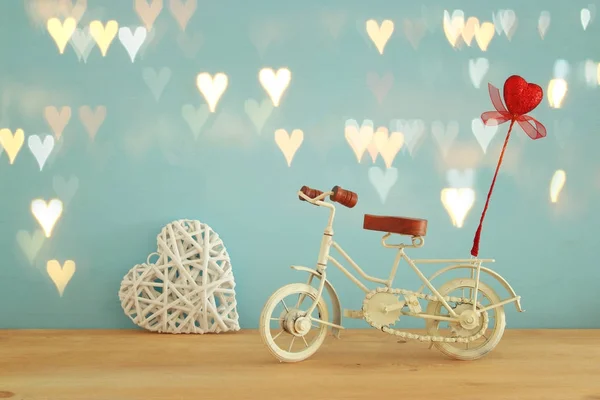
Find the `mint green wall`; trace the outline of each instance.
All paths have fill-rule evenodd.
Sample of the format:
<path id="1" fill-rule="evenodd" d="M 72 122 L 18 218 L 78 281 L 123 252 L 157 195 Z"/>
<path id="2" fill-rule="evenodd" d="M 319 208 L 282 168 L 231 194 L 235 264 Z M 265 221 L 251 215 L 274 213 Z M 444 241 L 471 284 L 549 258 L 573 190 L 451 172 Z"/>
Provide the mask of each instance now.
<path id="1" fill-rule="evenodd" d="M 95 46 L 86 62 L 79 62 L 71 44 L 61 56 L 45 28 L 19 1 L 0 2 L 0 92 L 2 96 L 0 128 L 23 129 L 26 136 L 52 134 L 43 114 L 45 106 L 70 106 L 74 114 L 41 173 L 26 141 L 12 166 L 6 154 L 0 154 L 0 328 L 132 328 L 121 310 L 117 293 L 122 275 L 156 249 L 155 238 L 164 224 L 179 218 L 199 219 L 220 233 L 231 255 L 237 286 L 241 327 L 255 329 L 262 304 L 280 284 L 305 280 L 305 275 L 289 270 L 289 264 L 314 265 L 326 212 L 297 201 L 296 191 L 303 185 L 325 189 L 337 184 L 359 193 L 358 207 L 338 210 L 336 238 L 369 273 L 386 276 L 394 254 L 379 245 L 380 234 L 361 230 L 363 213 L 428 218 L 429 228 L 425 248 L 408 253 L 417 258 L 468 257 L 472 238 L 507 125 L 502 125 L 484 157 L 471 130 L 471 121 L 492 106 L 484 85 L 489 81 L 500 87 L 511 73 L 548 87 L 557 58 L 569 61 L 569 90 L 561 109 L 550 109 L 547 100 L 532 114 L 548 127 L 548 138 L 534 142 L 515 130 L 484 228 L 480 256 L 497 258 L 494 267 L 523 297 L 524 315 L 508 306 L 508 327 L 600 327 L 600 309 L 598 253 L 599 149 L 599 90 L 585 85 L 583 62 L 600 59 L 599 21 L 592 20 L 585 32 L 580 26 L 580 5 L 557 1 L 501 2 L 493 6 L 514 9 L 519 22 L 511 40 L 495 34 L 486 53 L 474 45 L 454 50 L 442 32 L 442 6 L 491 22 L 493 7 L 473 2 L 426 2 L 424 7 L 393 2 L 314 1 L 202 2 L 185 30 L 200 47 L 197 54 L 186 54 L 178 43 L 179 27 L 166 5 L 157 20 L 155 38 L 133 64 L 117 37 L 103 59 Z M 368 174 L 372 164 L 366 155 L 359 165 L 343 134 L 347 119 L 373 120 L 376 126 L 389 126 L 394 119 L 422 119 L 426 125 L 424 140 L 412 156 L 402 151 L 396 158 L 397 180 L 383 203 Z M 454 227 L 440 201 L 449 168 L 475 167 L 476 202 L 461 229 Z M 261 102 L 267 98 L 257 79 L 260 68 L 289 66 L 293 78 L 279 108 L 274 110 L 259 133 L 243 107 L 248 98 Z M 196 139 L 182 115 L 182 106 L 206 104 L 194 84 L 198 72 L 226 72 L 230 85 Z M 59 197 L 65 202 L 64 213 L 32 263 L 17 242 L 18 231 L 33 232 L 40 228 L 29 210 L 32 199 Z M 129 1 L 90 1 L 82 21 L 116 19 L 122 27 L 142 25 Z M 365 34 L 364 23 L 369 18 L 394 20 L 397 28 L 381 56 Z M 275 129 L 302 129 L 306 137 L 289 168 L 274 141 Z M 46 272 L 46 261 L 73 259 L 78 268 L 61 298 Z M 84 105 L 106 105 L 107 116 L 92 143 L 79 119 L 78 108 Z M 460 130 L 445 159 L 431 133 L 431 123 L 457 121 Z M 332 267 L 331 277 L 346 308 L 358 309 L 362 301 L 361 292 Z M 144 68 L 170 68 L 171 76 L 158 102 L 144 80 Z M 393 84 L 381 106 L 367 84 L 368 73 L 393 74 Z M 428 28 L 415 51 L 403 32 L 403 19 L 424 17 Z M 491 67 L 477 90 L 469 77 L 469 60 L 486 56 Z M 556 169 L 565 169 L 568 179 L 557 204 L 549 204 L 549 182 Z M 396 286 L 417 289 L 417 279 L 409 268 L 400 268 Z M 544 9 L 551 13 L 551 23 L 543 41 L 537 31 L 538 17 Z M 272 28 L 273 40 L 261 54 L 251 39 Z M 326 13 L 342 22 L 336 39 L 324 23 Z M 71 200 L 58 181 L 72 177 L 78 182 Z M 422 326 L 408 319 L 402 322 L 409 327 Z M 431 274 L 436 266 L 424 265 L 422 270 Z M 348 320 L 350 327 L 365 326 Z M 385 168 L 380 158 L 375 166 Z"/>

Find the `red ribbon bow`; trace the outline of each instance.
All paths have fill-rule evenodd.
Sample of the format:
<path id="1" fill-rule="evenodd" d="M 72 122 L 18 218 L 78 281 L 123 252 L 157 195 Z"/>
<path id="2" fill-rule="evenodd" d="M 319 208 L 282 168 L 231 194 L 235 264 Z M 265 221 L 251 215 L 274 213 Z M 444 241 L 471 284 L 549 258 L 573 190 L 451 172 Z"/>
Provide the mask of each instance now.
<path id="1" fill-rule="evenodd" d="M 492 85 L 488 84 L 489 92 L 492 103 L 496 111 L 490 111 L 482 113 L 481 118 L 485 125 L 498 125 L 506 122 L 511 121 L 500 155 L 493 178 L 474 238 L 471 253 L 472 257 L 478 257 L 481 232 L 483 223 L 498 174 L 513 126 L 517 122 L 531 139 L 535 140 L 546 136 L 546 128 L 540 122 L 526 114 L 538 106 L 543 97 L 543 90 L 537 85 L 527 83 L 524 79 L 519 76 L 513 75 L 506 80 L 504 87 L 504 99 L 506 103 L 506 108 L 503 103 L 498 89 Z"/>
<path id="2" fill-rule="evenodd" d="M 489 94 L 493 105 L 496 111 L 491 111 L 485 112 L 480 116 L 485 125 L 498 125 L 510 121 L 514 124 L 514 122 L 518 122 L 521 127 L 524 131 L 531 139 L 535 140 L 546 136 L 546 129 L 544 125 L 534 118 L 524 114 L 511 114 L 507 109 L 503 103 L 500 94 L 499 89 L 494 86 L 490 83 L 488 83 Z"/>

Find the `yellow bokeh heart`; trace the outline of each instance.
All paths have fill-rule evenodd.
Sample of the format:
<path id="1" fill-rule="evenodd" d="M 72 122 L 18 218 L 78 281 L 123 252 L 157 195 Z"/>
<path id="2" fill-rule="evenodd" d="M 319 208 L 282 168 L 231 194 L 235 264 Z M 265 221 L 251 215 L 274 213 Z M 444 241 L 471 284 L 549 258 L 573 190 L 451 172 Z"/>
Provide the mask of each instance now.
<path id="1" fill-rule="evenodd" d="M 478 30 L 480 25 L 479 20 L 475 17 L 470 17 L 466 22 L 462 31 L 462 37 L 467 46 L 471 46 L 471 43 L 474 37 L 477 30 Z"/>
<path id="2" fill-rule="evenodd" d="M 17 155 L 22 147 L 24 143 L 24 133 L 22 129 L 17 129 L 14 134 L 7 128 L 2 128 L 4 129 L 0 129 L 0 144 L 6 152 L 9 158 L 9 162 L 12 166 Z"/>
<path id="3" fill-rule="evenodd" d="M 384 127 L 380 127 L 375 133 L 373 137 L 373 141 L 379 153 L 382 157 L 387 168 L 391 168 L 391 167 L 396 156 L 404 144 L 404 135 L 400 132 L 393 132 L 389 135 L 388 129 Z"/>
<path id="4" fill-rule="evenodd" d="M 291 71 L 287 68 L 281 68 L 275 72 L 272 68 L 262 68 L 259 73 L 259 81 L 269 96 L 272 102 L 274 107 L 278 107 L 282 96 L 289 85 L 291 80 Z"/>
<path id="5" fill-rule="evenodd" d="M 357 127 L 357 124 L 346 124 L 345 129 L 345 137 L 357 158 L 357 161 L 360 163 L 364 153 L 368 148 L 372 141 L 374 135 L 373 126 L 372 124 L 363 122 L 363 124 L 359 127 Z"/>
<path id="6" fill-rule="evenodd" d="M 42 199 L 34 199 L 31 204 L 31 209 L 32 213 L 44 231 L 47 238 L 49 238 L 55 225 L 63 211 L 63 205 L 61 200 L 57 199 L 52 199 L 47 203 Z"/>
<path id="7" fill-rule="evenodd" d="M 302 143 L 304 138 L 304 134 L 302 130 L 298 129 L 294 129 L 289 136 L 285 129 L 278 129 L 275 133 L 275 142 L 282 152 L 287 162 L 288 166 L 291 166 L 292 161 L 295 154 L 300 147 Z"/>
<path id="8" fill-rule="evenodd" d="M 225 91 L 228 85 L 228 77 L 223 73 L 216 73 L 213 78 L 209 73 L 204 72 L 199 74 L 198 75 L 196 80 L 197 88 L 203 96 L 208 104 L 210 112 L 214 113 L 217 105 L 221 97 Z"/>
<path id="9" fill-rule="evenodd" d="M 473 189 L 469 188 L 446 188 L 441 191 L 441 200 L 444 207 L 448 213 L 455 227 L 460 228 L 463 226 L 465 218 L 475 202 L 475 193 Z"/>
<path id="10" fill-rule="evenodd" d="M 56 260 L 48 260 L 46 268 L 48 274 L 55 285 L 58 291 L 61 298 L 67 285 L 73 276 L 76 270 L 76 265 L 74 261 L 70 260 L 65 261 L 64 265 L 61 267 L 60 263 Z"/>
<path id="11" fill-rule="evenodd" d="M 90 23 L 89 28 L 90 34 L 95 41 L 99 48 L 103 57 L 105 56 L 113 40 L 116 36 L 118 32 L 118 23 L 114 20 L 109 20 L 104 27 L 101 21 L 95 20 Z"/>
<path id="12" fill-rule="evenodd" d="M 385 20 L 379 25 L 376 20 L 371 19 L 366 22 L 366 30 L 369 37 L 373 42 L 378 50 L 380 54 L 383 54 L 385 46 L 390 38 L 394 31 L 394 25 L 393 21 L 389 20 Z"/>
<path id="13" fill-rule="evenodd" d="M 465 25 L 464 14 L 461 10 L 456 10 L 450 15 L 448 11 L 444 11 L 443 26 L 443 30 L 446 37 L 452 47 L 457 47 L 459 43 L 458 39 L 462 37 L 462 33 Z"/>
<path id="14" fill-rule="evenodd" d="M 375 163 L 379 155 L 379 151 L 378 150 L 374 138 L 368 145 L 366 150 L 369 154 L 373 163 Z"/>
<path id="15" fill-rule="evenodd" d="M 476 27 L 475 32 L 475 38 L 479 46 L 482 51 L 486 51 L 488 46 L 490 42 L 494 36 L 495 32 L 495 28 L 493 23 L 489 22 L 483 22 L 480 26 Z"/>
<path id="16" fill-rule="evenodd" d="M 58 48 L 60 54 L 63 54 L 66 46 L 71 37 L 76 29 L 77 23 L 75 18 L 69 17 L 62 22 L 57 18 L 52 18 L 48 19 L 47 24 L 47 29 L 50 35 L 55 42 Z"/>

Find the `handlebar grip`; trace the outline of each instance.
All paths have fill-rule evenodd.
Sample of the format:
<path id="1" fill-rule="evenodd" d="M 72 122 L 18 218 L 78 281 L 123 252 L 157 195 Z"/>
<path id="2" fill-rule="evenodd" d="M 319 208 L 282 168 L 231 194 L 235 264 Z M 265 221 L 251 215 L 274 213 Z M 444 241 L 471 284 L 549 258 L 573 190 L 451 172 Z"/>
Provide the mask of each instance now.
<path id="1" fill-rule="evenodd" d="M 317 197 L 322 194 L 323 194 L 323 192 L 316 189 L 313 189 L 307 186 L 303 186 L 300 190 L 303 194 L 312 199 L 313 199 Z M 299 196 L 300 201 L 306 201 L 306 200 Z"/>
<path id="2" fill-rule="evenodd" d="M 356 193 L 349 190 L 345 190 L 338 186 L 334 186 L 332 189 L 333 194 L 330 197 L 331 200 L 336 202 L 344 206 L 349 208 L 353 208 L 357 203 L 358 199 L 358 195 Z"/>

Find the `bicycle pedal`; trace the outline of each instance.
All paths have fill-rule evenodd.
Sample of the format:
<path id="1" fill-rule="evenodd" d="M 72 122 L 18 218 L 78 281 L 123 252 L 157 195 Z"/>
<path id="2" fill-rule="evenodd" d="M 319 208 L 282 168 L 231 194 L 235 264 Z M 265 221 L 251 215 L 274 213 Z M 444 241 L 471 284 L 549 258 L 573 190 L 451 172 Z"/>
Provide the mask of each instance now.
<path id="1" fill-rule="evenodd" d="M 362 310 L 356 310 L 344 309 L 344 317 L 354 319 L 361 319 L 363 318 L 363 314 Z"/>

